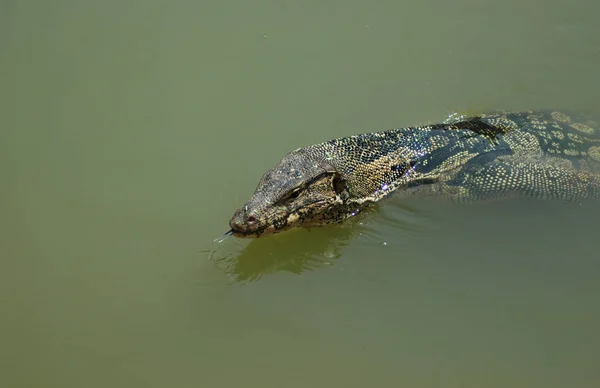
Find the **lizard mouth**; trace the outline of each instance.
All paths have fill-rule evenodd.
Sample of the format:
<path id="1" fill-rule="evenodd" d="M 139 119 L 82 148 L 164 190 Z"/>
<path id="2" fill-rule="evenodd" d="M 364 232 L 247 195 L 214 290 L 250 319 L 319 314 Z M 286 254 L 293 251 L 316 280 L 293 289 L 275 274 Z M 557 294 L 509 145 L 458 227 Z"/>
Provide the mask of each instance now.
<path id="1" fill-rule="evenodd" d="M 222 235 L 214 240 L 216 242 L 220 243 L 222 242 L 231 236 L 238 238 L 258 238 L 263 233 L 260 231 L 247 231 L 230 229 Z"/>
<path id="2" fill-rule="evenodd" d="M 229 223 L 231 236 L 232 235 L 239 238 L 257 238 L 266 235 L 270 235 L 284 230 L 289 228 L 289 216 L 280 214 L 263 214 L 259 215 L 248 213 L 245 207 L 242 207 L 235 212 Z"/>
<path id="3" fill-rule="evenodd" d="M 260 232 L 254 231 L 246 231 L 230 229 L 230 234 L 238 238 L 256 238 L 260 236 Z"/>
<path id="4" fill-rule="evenodd" d="M 271 234 L 276 230 L 268 224 L 263 226 L 250 223 L 230 222 L 230 230 L 228 233 L 233 236 L 239 238 L 257 238 L 265 234 Z"/>

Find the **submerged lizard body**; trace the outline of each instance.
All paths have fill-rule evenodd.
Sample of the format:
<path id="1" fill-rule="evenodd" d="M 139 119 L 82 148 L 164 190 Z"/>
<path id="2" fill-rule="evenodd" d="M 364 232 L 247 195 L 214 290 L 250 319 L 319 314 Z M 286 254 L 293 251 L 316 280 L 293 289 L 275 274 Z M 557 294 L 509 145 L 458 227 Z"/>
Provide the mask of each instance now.
<path id="1" fill-rule="evenodd" d="M 457 201 L 471 201 L 521 195 L 542 199 L 579 200 L 600 198 L 600 130 L 597 123 L 585 117 L 550 111 L 531 111 L 511 113 L 493 113 L 451 120 L 438 124 L 396 129 L 341 138 L 297 149 L 289 153 L 262 177 L 254 194 L 246 204 L 236 211 L 230 222 L 231 233 L 239 237 L 256 237 L 300 226 L 316 226 L 343 221 L 395 191 L 407 194 L 442 195 Z"/>

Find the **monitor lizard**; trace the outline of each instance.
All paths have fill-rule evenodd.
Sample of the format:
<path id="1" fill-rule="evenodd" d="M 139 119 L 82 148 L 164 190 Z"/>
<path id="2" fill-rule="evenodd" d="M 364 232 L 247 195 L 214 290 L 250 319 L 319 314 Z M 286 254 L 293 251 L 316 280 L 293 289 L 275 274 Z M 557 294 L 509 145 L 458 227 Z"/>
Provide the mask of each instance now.
<path id="1" fill-rule="evenodd" d="M 540 199 L 574 201 L 600 198 L 600 131 L 598 123 L 587 116 L 547 110 L 513 112 L 494 112 L 473 116 L 456 116 L 438 124 L 409 127 L 354 135 L 296 149 L 286 155 L 262 176 L 253 195 L 231 218 L 229 234 L 239 237 L 258 237 L 298 227 L 310 227 L 342 222 L 392 193 L 442 196 L 460 202 L 496 199 L 520 195 Z"/>

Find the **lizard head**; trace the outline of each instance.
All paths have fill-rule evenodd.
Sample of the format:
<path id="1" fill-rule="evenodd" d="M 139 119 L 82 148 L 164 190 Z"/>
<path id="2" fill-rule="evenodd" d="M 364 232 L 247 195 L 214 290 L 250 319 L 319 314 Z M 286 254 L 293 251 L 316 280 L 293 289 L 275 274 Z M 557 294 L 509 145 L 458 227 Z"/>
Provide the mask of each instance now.
<path id="1" fill-rule="evenodd" d="M 263 175 L 254 193 L 247 203 L 237 210 L 230 221 L 231 233 L 238 237 L 257 237 L 279 232 L 300 226 L 317 226 L 340 221 L 345 217 L 346 200 L 348 196 L 347 185 L 341 174 L 325 159 L 311 152 L 311 148 L 307 147 L 289 153 L 277 164 Z"/>
<path id="2" fill-rule="evenodd" d="M 341 222 L 401 187 L 405 187 L 413 178 L 419 153 L 414 148 L 415 136 L 412 129 L 407 129 L 341 138 L 298 149 L 289 153 L 262 176 L 254 193 L 247 203 L 237 210 L 230 221 L 230 234 L 240 237 L 257 237 L 278 232 L 297 227 L 312 227 Z"/>

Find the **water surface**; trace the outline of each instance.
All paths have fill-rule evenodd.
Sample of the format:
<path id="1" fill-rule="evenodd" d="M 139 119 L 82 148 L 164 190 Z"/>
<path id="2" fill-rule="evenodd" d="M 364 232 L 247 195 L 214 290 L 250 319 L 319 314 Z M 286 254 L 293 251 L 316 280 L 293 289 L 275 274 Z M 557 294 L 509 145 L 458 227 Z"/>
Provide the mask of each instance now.
<path id="1" fill-rule="evenodd" d="M 600 206 L 516 201 L 463 206 L 428 200 L 390 200 L 346 227 L 293 231 L 269 239 L 212 241 L 224 232 L 234 210 L 250 196 L 261 174 L 289 150 L 339 136 L 444 120 L 450 113 L 503 109 L 561 108 L 600 111 L 600 29 L 597 22 L 600 7 L 596 1 L 457 1 L 453 2 L 331 1 L 182 1 L 78 2 L 6 1 L 0 6 L 1 158 L 3 170 L 0 279 L 2 286 L 0 380 L 5 387 L 231 387 L 389 387 L 597 387 L 599 382 L 600 336 L 598 225 Z"/>

